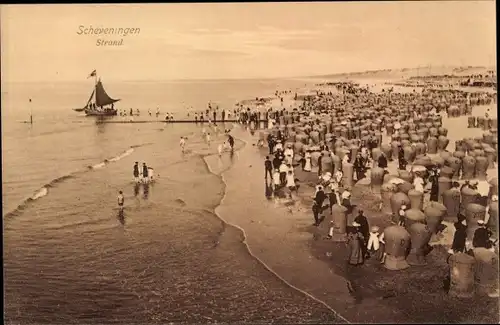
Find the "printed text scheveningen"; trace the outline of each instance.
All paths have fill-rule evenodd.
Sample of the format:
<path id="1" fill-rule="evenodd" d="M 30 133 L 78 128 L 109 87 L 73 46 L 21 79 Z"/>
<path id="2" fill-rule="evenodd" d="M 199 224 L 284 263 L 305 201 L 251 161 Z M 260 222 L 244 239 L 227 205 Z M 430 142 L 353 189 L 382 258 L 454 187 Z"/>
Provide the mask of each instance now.
<path id="1" fill-rule="evenodd" d="M 141 31 L 140 28 L 126 27 L 128 28 L 118 27 L 97 27 L 80 25 L 78 28 L 77 34 L 80 35 L 99 36 L 96 42 L 96 46 L 119 46 L 123 45 L 123 37 L 140 34 Z M 122 37 L 118 39 L 116 38 L 111 39 L 109 36 L 117 36 Z M 103 38 L 100 37 L 107 37 Z"/>

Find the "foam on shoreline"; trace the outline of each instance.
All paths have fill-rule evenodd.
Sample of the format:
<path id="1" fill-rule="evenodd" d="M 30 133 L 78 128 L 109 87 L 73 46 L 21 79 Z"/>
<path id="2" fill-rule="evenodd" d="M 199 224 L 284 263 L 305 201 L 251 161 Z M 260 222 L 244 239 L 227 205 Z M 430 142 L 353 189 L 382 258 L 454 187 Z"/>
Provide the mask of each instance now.
<path id="1" fill-rule="evenodd" d="M 252 137 L 239 129 L 234 129 L 233 133 L 235 137 L 246 144 L 239 152 L 239 157 L 234 162 L 232 167 L 219 174 L 226 185 L 226 190 L 219 206 L 215 209 L 215 213 L 227 224 L 241 230 L 244 236 L 244 243 L 247 247 L 249 253 L 274 275 L 290 287 L 300 292 L 325 306 L 337 316 L 336 322 L 350 323 L 336 307 L 352 301 L 345 280 L 341 277 L 334 274 L 326 264 L 313 258 L 307 245 L 311 235 L 306 229 L 311 223 L 310 219 L 304 220 L 303 213 L 287 216 L 287 209 L 275 208 L 273 203 L 266 203 L 258 184 L 265 180 L 255 176 L 253 166 L 260 169 L 262 162 L 251 143 Z M 327 291 L 323 283 L 328 282 L 335 282 L 336 292 Z M 212 172 L 217 169 L 211 160 L 206 158 L 207 165 Z M 338 304 L 331 304 L 333 298 Z M 243 203 L 240 198 L 246 198 Z"/>

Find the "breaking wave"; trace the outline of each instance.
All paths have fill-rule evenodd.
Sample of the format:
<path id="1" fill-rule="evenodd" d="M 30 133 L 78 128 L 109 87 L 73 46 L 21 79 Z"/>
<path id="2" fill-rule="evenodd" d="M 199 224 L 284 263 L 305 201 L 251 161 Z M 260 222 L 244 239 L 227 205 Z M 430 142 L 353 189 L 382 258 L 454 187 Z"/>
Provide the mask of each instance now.
<path id="1" fill-rule="evenodd" d="M 71 179 L 86 171 L 84 170 L 80 171 L 77 171 L 73 173 L 59 177 L 54 179 L 37 190 L 29 197 L 23 201 L 13 210 L 5 214 L 4 217 L 8 218 L 17 215 L 25 209 L 34 202 L 48 195 L 51 188 L 60 183 L 67 180 Z M 149 142 L 145 144 L 132 146 L 123 152 L 118 155 L 91 166 L 88 166 L 87 171 L 97 169 L 103 168 L 108 164 L 112 162 L 116 162 L 128 156 L 134 152 L 134 148 L 136 148 L 150 144 Z"/>

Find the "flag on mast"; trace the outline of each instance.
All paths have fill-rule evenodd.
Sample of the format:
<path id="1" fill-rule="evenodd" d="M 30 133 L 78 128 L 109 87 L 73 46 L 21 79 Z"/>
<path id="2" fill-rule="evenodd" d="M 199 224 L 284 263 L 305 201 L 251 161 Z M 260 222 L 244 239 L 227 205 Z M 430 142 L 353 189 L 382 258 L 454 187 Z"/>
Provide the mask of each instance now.
<path id="1" fill-rule="evenodd" d="M 88 78 L 93 77 L 97 76 L 96 75 L 96 70 L 93 70 L 88 77 Z"/>

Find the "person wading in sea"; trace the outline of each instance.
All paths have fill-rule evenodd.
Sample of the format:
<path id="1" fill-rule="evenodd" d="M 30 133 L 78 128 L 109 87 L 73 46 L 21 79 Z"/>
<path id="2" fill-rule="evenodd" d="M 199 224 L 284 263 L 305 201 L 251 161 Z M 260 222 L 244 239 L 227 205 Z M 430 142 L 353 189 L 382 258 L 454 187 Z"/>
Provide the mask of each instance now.
<path id="1" fill-rule="evenodd" d="M 119 191 L 119 194 L 117 199 L 118 201 L 118 206 L 120 210 L 123 210 L 124 206 L 124 199 L 123 192 L 121 191 Z"/>
<path id="2" fill-rule="evenodd" d="M 143 179 L 142 179 L 144 183 L 148 183 L 149 182 L 149 178 L 148 175 L 149 171 L 147 166 L 146 163 L 143 163 L 143 171 L 142 173 Z"/>
<path id="3" fill-rule="evenodd" d="M 184 137 L 180 137 L 180 144 L 179 142 L 181 149 L 182 153 L 186 152 L 185 151 L 185 143 L 186 145 L 185 139 Z"/>
<path id="4" fill-rule="evenodd" d="M 135 162 L 133 169 L 134 182 L 139 183 L 140 179 L 139 181 L 139 167 L 138 162 Z"/>

